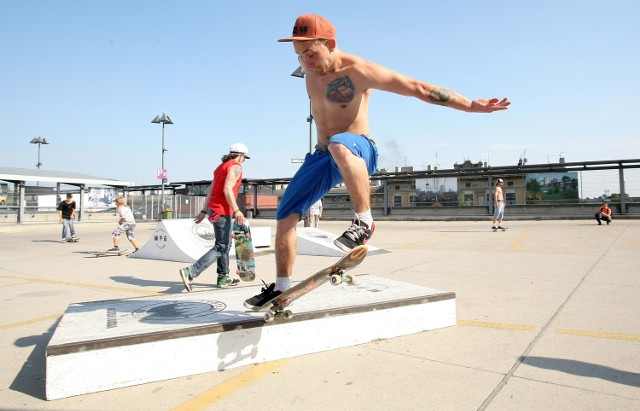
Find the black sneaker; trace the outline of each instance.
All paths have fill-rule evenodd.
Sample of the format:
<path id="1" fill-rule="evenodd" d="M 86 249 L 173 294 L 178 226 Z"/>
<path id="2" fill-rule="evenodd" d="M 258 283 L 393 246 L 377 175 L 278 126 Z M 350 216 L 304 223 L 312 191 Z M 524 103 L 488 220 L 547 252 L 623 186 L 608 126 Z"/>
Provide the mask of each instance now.
<path id="1" fill-rule="evenodd" d="M 107 252 L 115 252 L 120 250 L 119 247 L 115 246 L 116 247 L 113 247 L 107 250 Z"/>
<path id="2" fill-rule="evenodd" d="M 279 291 L 275 291 L 275 283 L 271 283 L 268 287 L 265 282 L 265 287 L 262 288 L 261 293 L 254 296 L 248 299 L 244 303 L 245 307 L 255 311 L 259 310 L 263 306 L 269 301 L 283 292 Z"/>
<path id="3" fill-rule="evenodd" d="M 375 228 L 375 223 L 373 223 L 371 228 L 365 223 L 356 218 L 353 221 L 351 226 L 339 237 L 333 242 L 337 247 L 346 252 L 349 252 L 357 246 L 366 244 L 373 235 Z"/>

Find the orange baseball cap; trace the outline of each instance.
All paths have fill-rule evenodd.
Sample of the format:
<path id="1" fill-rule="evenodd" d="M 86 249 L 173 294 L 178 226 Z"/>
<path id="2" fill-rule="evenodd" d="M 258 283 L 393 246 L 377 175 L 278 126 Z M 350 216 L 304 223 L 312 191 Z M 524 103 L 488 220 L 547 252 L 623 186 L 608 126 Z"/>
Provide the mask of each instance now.
<path id="1" fill-rule="evenodd" d="M 306 14 L 298 17 L 293 28 L 292 36 L 290 37 L 279 39 L 278 42 L 304 41 L 318 39 L 336 39 L 336 28 L 327 20 L 321 16 L 313 14 Z"/>

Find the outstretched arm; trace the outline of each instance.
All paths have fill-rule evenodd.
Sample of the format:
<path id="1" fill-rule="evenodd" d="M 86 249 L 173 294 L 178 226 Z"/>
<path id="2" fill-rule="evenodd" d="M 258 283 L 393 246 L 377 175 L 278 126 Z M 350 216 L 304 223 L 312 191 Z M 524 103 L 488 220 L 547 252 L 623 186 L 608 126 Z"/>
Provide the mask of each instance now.
<path id="1" fill-rule="evenodd" d="M 396 94 L 415 97 L 423 101 L 433 104 L 445 106 L 468 112 L 483 113 L 490 113 L 496 111 L 507 109 L 511 102 L 506 98 L 501 99 L 497 98 L 486 99 L 470 100 L 458 93 L 452 90 L 415 79 L 381 66 L 372 62 L 368 61 L 364 63 L 362 73 L 365 82 L 373 88 L 391 92 Z"/>

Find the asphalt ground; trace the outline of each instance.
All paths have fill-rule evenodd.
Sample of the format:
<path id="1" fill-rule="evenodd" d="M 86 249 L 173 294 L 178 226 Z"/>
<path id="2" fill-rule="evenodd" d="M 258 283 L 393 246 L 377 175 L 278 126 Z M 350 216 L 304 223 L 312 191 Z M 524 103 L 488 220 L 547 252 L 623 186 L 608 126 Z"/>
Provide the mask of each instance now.
<path id="1" fill-rule="evenodd" d="M 109 249 L 114 223 L 77 223 L 78 243 L 59 243 L 61 225 L 43 224 L 0 226 L 0 410 L 244 410 L 267 409 L 300 410 L 552 410 L 640 410 L 640 221 L 616 219 L 609 227 L 590 220 L 557 221 L 507 221 L 508 231 L 491 232 L 489 222 L 429 222 L 379 221 L 372 244 L 392 252 L 368 257 L 358 271 L 456 293 L 458 326 L 294 358 L 51 401 L 45 400 L 45 349 L 66 307 L 72 303 L 184 292 L 177 270 L 186 264 L 123 257 L 91 258 L 90 252 Z M 329 264 L 335 257 L 298 256 L 293 280 L 300 280 Z M 256 259 L 258 277 L 271 282 L 275 275 L 274 249 L 262 249 Z M 204 272 L 194 291 L 210 289 L 215 280 L 215 269 Z M 153 232 L 156 223 L 138 224 L 137 237 L 142 245 Z M 346 228 L 346 222 L 321 221 L 320 228 L 338 234 Z M 254 226 L 276 226 L 271 220 L 254 220 Z"/>

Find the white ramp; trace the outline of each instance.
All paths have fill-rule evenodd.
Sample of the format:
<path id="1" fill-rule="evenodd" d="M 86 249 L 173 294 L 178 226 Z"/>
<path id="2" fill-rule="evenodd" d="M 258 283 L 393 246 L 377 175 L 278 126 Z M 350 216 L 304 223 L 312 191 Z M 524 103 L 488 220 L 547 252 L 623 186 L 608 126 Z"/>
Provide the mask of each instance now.
<path id="1" fill-rule="evenodd" d="M 304 255 L 339 257 L 340 257 L 346 254 L 346 253 L 334 245 L 334 240 L 338 237 L 335 234 L 315 228 L 306 227 L 308 228 L 297 228 L 297 255 Z M 388 251 L 380 249 L 370 245 L 368 245 L 368 255 L 387 253 Z"/>
<path id="2" fill-rule="evenodd" d="M 145 245 L 140 248 L 137 252 L 130 255 L 131 258 L 138 258 L 162 260 L 192 263 L 213 247 L 215 241 L 215 237 L 212 225 L 206 220 L 199 224 L 195 224 L 192 219 L 177 219 L 173 220 L 161 220 L 156 227 L 154 232 Z"/>
<path id="3" fill-rule="evenodd" d="M 151 259 L 193 263 L 214 246 L 215 238 L 213 226 L 206 220 L 196 225 L 192 219 L 175 219 L 173 220 L 161 220 L 156 227 L 152 236 L 139 251 L 130 255 L 131 258 Z M 271 243 L 271 227 L 251 227 L 252 238 L 254 247 L 269 247 Z M 235 249 L 232 243 L 230 255 L 235 257 Z"/>
<path id="4" fill-rule="evenodd" d="M 369 275 L 358 275 L 358 284 L 333 286 L 327 283 L 297 301 L 291 307 L 295 316 L 290 320 L 278 319 L 269 325 L 263 321 L 263 313 L 246 312 L 241 302 L 256 293 L 259 286 L 223 289 L 118 300 L 88 302 L 70 305 L 57 327 L 46 349 L 46 398 L 50 400 L 253 364 L 361 344 L 380 339 L 385 339 L 456 325 L 456 309 L 455 294 Z"/>

